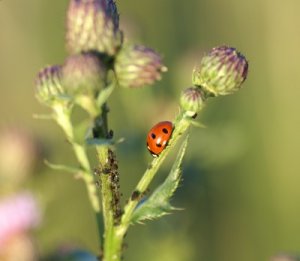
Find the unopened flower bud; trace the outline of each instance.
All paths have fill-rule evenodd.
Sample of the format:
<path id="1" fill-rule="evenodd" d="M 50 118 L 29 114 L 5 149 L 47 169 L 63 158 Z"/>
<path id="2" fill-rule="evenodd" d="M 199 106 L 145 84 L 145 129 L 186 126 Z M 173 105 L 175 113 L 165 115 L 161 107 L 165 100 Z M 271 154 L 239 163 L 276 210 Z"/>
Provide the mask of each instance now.
<path id="1" fill-rule="evenodd" d="M 61 84 L 61 67 L 59 66 L 50 66 L 43 68 L 38 74 L 36 80 L 36 96 L 37 98 L 40 102 L 50 106 L 54 103 L 60 100 L 61 98 L 65 93 L 63 88 Z"/>
<path id="2" fill-rule="evenodd" d="M 245 80 L 247 76 L 248 70 L 248 63 L 245 57 L 234 48 L 225 46 L 223 46 L 214 48 L 206 55 L 202 58 L 201 63 L 199 67 L 194 69 L 193 74 L 192 81 L 194 85 L 199 86 L 204 90 L 207 94 L 215 96 L 224 95 L 230 94 L 240 89 L 241 85 Z"/>
<path id="3" fill-rule="evenodd" d="M 186 115 L 192 117 L 194 117 L 204 106 L 204 96 L 202 90 L 198 87 L 190 87 L 182 91 L 180 99 L 180 105 L 183 110 L 184 110 Z"/>
<path id="4" fill-rule="evenodd" d="M 67 58 L 62 68 L 62 82 L 65 88 L 67 93 L 72 96 L 81 95 L 89 95 L 94 97 L 100 90 L 102 88 L 105 75 L 105 68 L 101 61 L 99 57 L 93 54 L 87 53 L 89 54 L 80 54 L 71 56 Z"/>
<path id="5" fill-rule="evenodd" d="M 119 15 L 115 1 L 116 0 L 106 0 L 106 13 L 110 15 L 112 18 L 112 20 L 114 24 L 115 28 L 119 29 Z"/>
<path id="6" fill-rule="evenodd" d="M 131 88 L 140 87 L 153 84 L 156 81 L 161 79 L 161 73 L 167 71 L 167 68 L 163 65 L 161 57 L 153 50 L 149 48 L 139 45 L 127 45 L 119 52 L 116 58 L 115 65 L 115 70 L 119 84 L 123 87 L 127 87 Z"/>
<path id="7" fill-rule="evenodd" d="M 66 42 L 68 51 L 72 54 L 91 51 L 96 51 L 101 53 L 105 53 L 110 56 L 115 55 L 122 43 L 122 34 L 119 28 L 119 15 L 114 0 L 71 0 L 67 11 L 66 28 Z"/>

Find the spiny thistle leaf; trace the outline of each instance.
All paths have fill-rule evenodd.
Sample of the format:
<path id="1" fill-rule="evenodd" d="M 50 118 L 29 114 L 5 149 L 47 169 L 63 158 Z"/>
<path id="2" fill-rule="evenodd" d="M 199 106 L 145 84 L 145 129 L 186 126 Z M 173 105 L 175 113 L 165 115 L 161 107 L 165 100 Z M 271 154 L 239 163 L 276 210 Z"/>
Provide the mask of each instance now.
<path id="1" fill-rule="evenodd" d="M 181 180 L 182 172 L 182 162 L 186 149 L 188 141 L 188 135 L 184 141 L 179 151 L 176 159 L 168 176 L 164 182 L 155 190 L 151 196 L 140 205 L 136 209 L 133 214 L 131 220 L 132 223 L 141 223 L 146 220 L 151 220 L 162 216 L 170 213 L 170 211 L 178 209 L 174 207 L 170 204 L 170 200 L 173 195 L 178 187 Z"/>

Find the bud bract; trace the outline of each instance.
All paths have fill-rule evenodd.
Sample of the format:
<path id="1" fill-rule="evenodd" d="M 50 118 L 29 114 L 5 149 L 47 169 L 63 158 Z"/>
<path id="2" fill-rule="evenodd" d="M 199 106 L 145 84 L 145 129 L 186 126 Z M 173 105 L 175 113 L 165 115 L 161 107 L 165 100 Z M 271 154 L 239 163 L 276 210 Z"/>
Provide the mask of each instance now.
<path id="1" fill-rule="evenodd" d="M 40 102 L 45 104 L 51 106 L 53 103 L 58 102 L 62 99 L 65 94 L 64 88 L 63 87 L 61 83 L 61 66 L 50 66 L 43 68 L 38 74 L 36 80 L 36 96 L 37 98 Z"/>
<path id="2" fill-rule="evenodd" d="M 67 48 L 70 54 L 75 54 L 83 52 L 95 51 L 106 54 L 109 56 L 114 56 L 122 44 L 122 34 L 119 28 L 119 15 L 114 0 L 70 0 L 69 6 L 67 11 L 66 28 L 66 42 Z"/>
<path id="3" fill-rule="evenodd" d="M 239 90 L 242 84 L 245 80 L 247 76 L 248 70 L 248 63 L 244 56 L 240 53 L 234 48 L 225 46 L 213 48 L 207 55 L 205 55 L 202 59 L 199 67 L 194 69 L 192 79 L 192 83 L 197 86 L 201 86 L 202 89 L 209 95 L 215 96 L 231 94 L 235 91 Z"/>
<path id="4" fill-rule="evenodd" d="M 161 79 L 161 73 L 167 71 L 167 68 L 163 65 L 161 57 L 153 50 L 144 46 L 138 45 L 126 45 L 121 49 L 116 58 L 115 63 L 115 70 L 118 81 L 120 86 L 125 87 L 134 88 L 152 84 L 156 81 Z"/>
<path id="5" fill-rule="evenodd" d="M 100 91 L 104 84 L 105 71 L 105 67 L 102 63 L 101 59 L 97 55 L 90 53 L 84 54 L 79 54 L 68 57 L 62 67 L 62 82 L 67 92 L 70 96 L 83 95 L 95 96 Z"/>
<path id="6" fill-rule="evenodd" d="M 196 115 L 204 106 L 204 100 L 205 102 L 204 96 L 202 90 L 198 87 L 190 87 L 182 91 L 180 98 L 180 104 L 181 108 L 185 111 L 186 115 L 192 117 Z"/>

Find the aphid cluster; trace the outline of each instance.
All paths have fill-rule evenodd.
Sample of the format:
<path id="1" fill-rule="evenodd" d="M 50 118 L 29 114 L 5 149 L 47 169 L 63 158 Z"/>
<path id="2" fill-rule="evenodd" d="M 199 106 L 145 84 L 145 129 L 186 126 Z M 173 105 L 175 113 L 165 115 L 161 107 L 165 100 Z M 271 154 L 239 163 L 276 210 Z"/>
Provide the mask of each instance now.
<path id="1" fill-rule="evenodd" d="M 114 219 L 116 223 L 118 223 L 122 214 L 122 211 L 120 205 L 120 200 L 121 194 L 119 188 L 120 188 L 119 181 L 118 162 L 117 164 L 116 156 L 113 151 L 110 148 L 108 151 L 108 157 L 107 161 L 109 165 L 110 169 L 109 175 L 110 179 L 110 183 L 112 194 L 112 202 L 111 202 L 114 215 Z"/>
<path id="2" fill-rule="evenodd" d="M 120 200 L 121 194 L 119 191 L 120 186 L 119 183 L 119 178 L 118 165 L 115 154 L 114 153 L 111 149 L 108 149 L 108 156 L 104 165 L 101 165 L 94 169 L 94 174 L 98 176 L 103 175 L 108 175 L 111 189 L 112 193 L 112 200 L 111 205 L 113 210 L 115 223 L 119 223 L 122 212 L 120 205 Z M 101 185 L 102 184 L 98 182 L 100 181 L 95 181 L 97 186 Z"/>

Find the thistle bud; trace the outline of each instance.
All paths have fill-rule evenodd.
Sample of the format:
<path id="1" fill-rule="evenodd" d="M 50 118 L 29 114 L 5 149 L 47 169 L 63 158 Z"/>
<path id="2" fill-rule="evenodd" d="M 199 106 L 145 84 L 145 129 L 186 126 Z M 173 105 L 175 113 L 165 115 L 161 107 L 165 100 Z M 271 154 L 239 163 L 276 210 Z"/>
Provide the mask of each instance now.
<path id="1" fill-rule="evenodd" d="M 38 74 L 36 80 L 36 96 L 37 98 L 40 102 L 50 106 L 54 103 L 60 100 L 65 93 L 63 88 L 61 84 L 61 67 L 59 66 L 50 66 L 43 68 Z"/>
<path id="2" fill-rule="evenodd" d="M 122 44 L 122 35 L 119 29 L 119 15 L 117 11 L 116 5 L 113 0 L 71 0 L 67 11 L 66 28 L 66 42 L 67 48 L 70 54 L 75 54 L 83 52 L 96 51 L 101 53 L 105 53 L 110 56 L 114 56 Z"/>
<path id="3" fill-rule="evenodd" d="M 116 28 L 118 29 L 119 27 L 119 15 L 116 4 L 114 0 L 106 0 L 106 4 L 107 4 L 106 8 L 106 12 L 108 15 L 109 13 L 111 17 L 115 27 Z"/>
<path id="4" fill-rule="evenodd" d="M 162 60 L 159 54 L 158 54 L 153 50 L 149 48 L 143 46 L 137 45 L 128 45 L 121 49 L 116 58 L 115 65 L 115 70 L 118 81 L 121 87 L 126 87 L 133 88 L 137 87 L 141 87 L 145 85 L 151 85 L 156 81 L 161 79 L 161 73 L 167 71 L 167 68 L 162 64 Z"/>
<path id="5" fill-rule="evenodd" d="M 201 89 L 197 87 L 190 87 L 182 91 L 180 98 L 180 105 L 183 110 L 184 110 L 186 115 L 190 117 L 194 117 L 204 106 L 204 97 L 203 93 Z"/>
<path id="6" fill-rule="evenodd" d="M 105 75 L 105 68 L 100 59 L 96 55 L 88 53 L 89 54 L 80 54 L 71 56 L 67 58 L 62 68 L 62 82 L 65 88 L 67 93 L 72 96 L 81 95 L 81 94 L 86 95 L 95 96 L 99 91 L 102 88 Z"/>
<path id="7" fill-rule="evenodd" d="M 225 46 L 224 46 L 214 48 L 206 55 L 202 58 L 201 63 L 199 68 L 195 68 L 193 72 L 192 81 L 194 85 L 199 86 L 204 90 L 207 94 L 215 96 L 224 95 L 230 94 L 240 89 L 241 85 L 245 80 L 247 76 L 248 68 L 248 63 L 244 56 L 240 53 L 234 48 Z"/>

